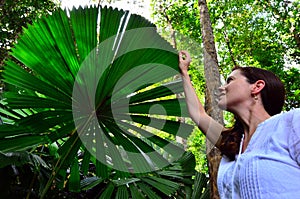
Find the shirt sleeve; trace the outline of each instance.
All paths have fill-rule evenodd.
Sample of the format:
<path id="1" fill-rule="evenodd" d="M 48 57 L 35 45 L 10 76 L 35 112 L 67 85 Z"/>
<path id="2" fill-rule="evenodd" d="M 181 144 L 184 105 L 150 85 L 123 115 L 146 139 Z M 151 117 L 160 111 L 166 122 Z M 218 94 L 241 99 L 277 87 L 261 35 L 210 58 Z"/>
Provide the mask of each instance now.
<path id="1" fill-rule="evenodd" d="M 300 167 L 300 109 L 297 109 L 293 111 L 293 115 L 291 127 L 292 129 L 290 137 L 290 144 L 289 142 L 290 153 L 292 157 L 298 164 Z"/>

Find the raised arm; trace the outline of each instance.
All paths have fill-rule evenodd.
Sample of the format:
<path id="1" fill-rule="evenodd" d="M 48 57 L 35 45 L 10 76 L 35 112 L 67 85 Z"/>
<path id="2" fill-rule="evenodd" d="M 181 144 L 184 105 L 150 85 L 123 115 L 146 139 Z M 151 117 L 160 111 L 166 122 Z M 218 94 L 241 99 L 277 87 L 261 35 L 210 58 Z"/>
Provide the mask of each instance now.
<path id="1" fill-rule="evenodd" d="M 187 51 L 180 51 L 179 54 L 179 67 L 181 74 L 183 85 L 187 106 L 191 119 L 196 123 L 199 128 L 206 136 L 210 141 L 210 142 L 218 147 L 218 142 L 222 131 L 225 130 L 223 126 L 219 123 L 213 119 L 207 114 L 196 93 L 192 85 L 190 78 L 188 74 L 188 69 L 191 61 L 191 57 Z"/>

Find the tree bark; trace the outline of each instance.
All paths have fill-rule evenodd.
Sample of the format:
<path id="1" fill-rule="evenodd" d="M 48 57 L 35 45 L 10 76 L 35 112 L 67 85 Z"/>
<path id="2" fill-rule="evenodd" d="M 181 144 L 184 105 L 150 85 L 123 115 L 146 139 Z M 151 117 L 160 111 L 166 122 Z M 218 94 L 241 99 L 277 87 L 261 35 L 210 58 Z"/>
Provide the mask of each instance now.
<path id="1" fill-rule="evenodd" d="M 223 118 L 222 111 L 217 107 L 217 103 L 215 93 L 221 85 L 220 78 L 219 68 L 213 33 L 211 23 L 207 5 L 206 0 L 199 0 L 198 2 L 200 13 L 200 18 L 202 38 L 203 45 L 204 61 L 204 69 L 206 81 L 205 109 L 210 116 L 223 125 Z M 217 173 L 221 157 L 220 152 L 216 147 L 212 146 L 210 142 L 207 139 L 207 154 L 209 170 L 210 178 L 210 198 L 218 199 L 219 197 L 216 180 L 217 180 Z"/>

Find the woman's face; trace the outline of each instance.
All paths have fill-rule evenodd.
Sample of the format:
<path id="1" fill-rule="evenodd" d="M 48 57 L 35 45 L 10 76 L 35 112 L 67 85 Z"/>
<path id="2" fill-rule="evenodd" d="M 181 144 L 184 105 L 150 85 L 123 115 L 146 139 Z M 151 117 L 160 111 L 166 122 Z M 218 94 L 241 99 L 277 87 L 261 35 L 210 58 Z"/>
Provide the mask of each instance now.
<path id="1" fill-rule="evenodd" d="M 220 95 L 219 93 L 219 98 L 218 105 L 221 109 L 226 110 L 233 112 L 239 108 L 245 108 L 245 107 L 249 101 L 250 100 L 252 100 L 251 91 L 251 84 L 248 82 L 246 77 L 242 75 L 239 69 L 237 69 L 232 72 L 228 77 L 226 81 L 226 84 L 220 87 L 219 89 Z"/>

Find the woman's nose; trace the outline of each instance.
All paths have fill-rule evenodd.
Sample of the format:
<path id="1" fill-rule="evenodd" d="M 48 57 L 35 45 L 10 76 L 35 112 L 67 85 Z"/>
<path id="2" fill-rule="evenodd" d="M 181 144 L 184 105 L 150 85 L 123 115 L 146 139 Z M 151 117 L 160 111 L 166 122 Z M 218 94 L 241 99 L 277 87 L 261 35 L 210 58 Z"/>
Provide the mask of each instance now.
<path id="1" fill-rule="evenodd" d="M 223 86 L 221 86 L 216 90 L 215 89 L 214 94 L 216 97 L 220 97 L 218 96 L 223 92 L 221 91 L 225 91 L 224 90 Z"/>
<path id="2" fill-rule="evenodd" d="M 224 91 L 225 89 L 224 85 L 223 85 L 219 87 L 218 90 L 220 92 Z"/>

